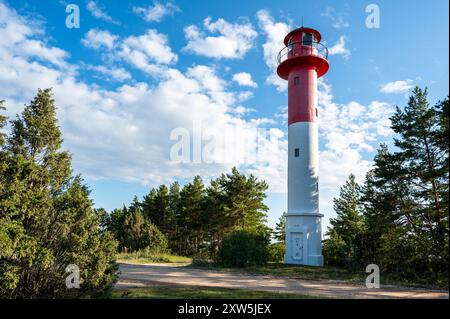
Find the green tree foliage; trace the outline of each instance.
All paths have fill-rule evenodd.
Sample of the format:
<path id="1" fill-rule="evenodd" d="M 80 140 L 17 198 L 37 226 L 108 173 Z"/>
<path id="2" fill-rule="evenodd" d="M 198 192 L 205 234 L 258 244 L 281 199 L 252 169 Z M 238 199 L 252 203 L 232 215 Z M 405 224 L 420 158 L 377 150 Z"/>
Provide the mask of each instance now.
<path id="1" fill-rule="evenodd" d="M 286 227 L 286 212 L 283 212 L 283 213 L 279 218 L 278 222 L 276 223 L 275 228 L 273 234 L 274 239 L 278 242 L 281 243 L 285 243 Z"/>
<path id="2" fill-rule="evenodd" d="M 0 147 L 2 147 L 4 145 L 6 137 L 6 134 L 2 132 L 2 131 L 5 126 L 7 121 L 7 117 L 3 115 L 1 115 L 1 111 L 2 113 L 6 108 L 3 106 L 4 102 L 3 100 L 0 100 Z"/>
<path id="3" fill-rule="evenodd" d="M 136 196 L 129 207 L 125 207 L 121 209 L 115 209 L 107 217 L 105 223 L 106 228 L 112 232 L 119 243 L 119 252 L 133 252 L 143 250 L 155 253 L 164 253 L 168 251 L 168 243 L 167 239 L 164 235 L 142 212 L 142 206 Z"/>
<path id="4" fill-rule="evenodd" d="M 181 191 L 180 196 L 180 207 L 182 212 L 180 220 L 181 239 L 184 244 L 183 250 L 189 255 L 200 255 L 203 247 L 203 242 L 206 229 L 206 225 L 207 221 L 203 218 L 204 212 L 205 188 L 200 176 L 195 176 L 193 182 L 185 185 Z"/>
<path id="5" fill-rule="evenodd" d="M 225 223 L 224 227 L 231 229 L 241 228 L 244 229 L 258 228 L 266 222 L 266 214 L 268 207 L 263 203 L 266 196 L 265 192 L 268 187 L 267 183 L 263 181 L 259 181 L 252 174 L 248 177 L 239 173 L 237 169 L 233 167 L 231 174 L 223 174 L 218 180 L 219 185 L 223 190 L 225 194 L 224 201 Z"/>
<path id="6" fill-rule="evenodd" d="M 209 243 L 209 254 L 212 259 L 214 259 L 217 253 L 224 236 L 229 232 L 229 228 L 224 227 L 226 218 L 225 209 L 226 192 L 220 185 L 217 179 L 212 181 L 206 191 L 205 208 L 204 212 L 205 216 L 208 221 L 207 224 L 208 230 L 206 239 Z"/>
<path id="7" fill-rule="evenodd" d="M 353 202 L 354 211 L 361 211 L 363 215 L 364 229 L 362 235 L 353 239 L 362 249 L 360 254 L 356 254 L 352 260 L 356 263 L 377 263 L 383 272 L 395 273 L 405 278 L 414 279 L 427 278 L 431 281 L 446 281 L 448 277 L 448 234 L 449 168 L 448 110 L 449 98 L 431 107 L 427 100 L 427 91 L 416 87 L 413 91 L 406 106 L 402 109 L 398 107 L 392 119 L 392 128 L 396 135 L 394 142 L 395 148 L 391 152 L 386 145 L 381 145 L 374 159 L 374 167 L 367 175 L 365 183 L 362 188 L 360 197 L 346 196 L 345 205 L 336 205 L 344 196 L 334 203 L 338 218 L 334 221 L 324 248 L 329 262 L 338 263 L 337 256 L 345 252 L 348 241 L 348 230 L 352 228 L 351 218 L 347 220 L 341 218 L 343 209 Z"/>
<path id="8" fill-rule="evenodd" d="M 115 262 L 116 243 L 111 234 L 100 227 L 102 215 L 92 208 L 93 204 L 89 197 L 89 191 L 79 176 L 72 176 L 70 154 L 61 150 L 62 138 L 57 124 L 55 104 L 50 89 L 40 90 L 30 104 L 26 105 L 23 113 L 11 122 L 12 128 L 10 135 L 6 139 L 4 134 L 1 139 L 0 161 L 0 296 L 12 298 L 70 297 L 97 297 L 105 295 L 111 288 L 117 277 L 117 266 Z M 80 270 L 80 289 L 67 289 L 65 282 L 66 275 L 65 270 L 69 264 L 76 264 Z M 6 118 L 0 117 L 0 127 L 4 126 Z"/>
<path id="9" fill-rule="evenodd" d="M 332 228 L 327 231 L 327 238 L 324 242 L 323 247 L 323 253 L 326 265 L 332 265 L 336 266 L 349 267 L 348 258 L 349 258 L 348 253 L 348 247 L 346 243 L 336 229 Z M 355 260 L 356 263 L 359 260 Z"/>
<path id="10" fill-rule="evenodd" d="M 174 183 L 169 187 L 162 185 L 150 191 L 140 203 L 136 198 L 130 207 L 112 211 L 105 224 L 111 231 L 119 242 L 119 249 L 134 249 L 135 245 L 128 244 L 126 231 L 125 220 L 131 211 L 138 209 L 142 214 L 143 219 L 155 225 L 164 235 L 168 240 L 169 247 L 172 252 L 181 255 L 205 258 L 214 258 L 217 254 L 220 246 L 225 236 L 238 229 L 268 231 L 265 225 L 267 207 L 264 202 L 267 185 L 264 181 L 258 181 L 253 175 L 247 176 L 240 173 L 237 169 L 233 168 L 230 174 L 223 174 L 218 178 L 211 181 L 209 187 L 205 187 L 202 180 L 199 176 L 194 177 L 193 181 L 181 187 L 178 183 Z"/>
<path id="11" fill-rule="evenodd" d="M 284 258 L 286 247 L 284 242 L 278 242 L 274 243 L 271 243 L 268 248 L 268 260 L 274 262 L 281 262 L 285 259 Z"/>
<path id="12" fill-rule="evenodd" d="M 329 220 L 333 231 L 328 233 L 330 240 L 326 240 L 324 244 L 324 256 L 326 260 L 331 260 L 336 261 L 336 253 L 344 258 L 338 262 L 342 265 L 351 266 L 356 262 L 361 259 L 361 253 L 364 248 L 363 245 L 364 223 L 362 212 L 361 190 L 355 179 L 355 175 L 351 174 L 345 184 L 341 188 L 339 198 L 334 198 L 334 207 L 337 217 Z"/>
<path id="13" fill-rule="evenodd" d="M 261 230 L 252 229 L 250 230 L 236 230 L 226 236 L 222 242 L 219 251 L 217 255 L 216 262 L 229 267 L 245 267 L 259 265 L 263 265 L 267 263 L 269 255 L 270 232 Z"/>

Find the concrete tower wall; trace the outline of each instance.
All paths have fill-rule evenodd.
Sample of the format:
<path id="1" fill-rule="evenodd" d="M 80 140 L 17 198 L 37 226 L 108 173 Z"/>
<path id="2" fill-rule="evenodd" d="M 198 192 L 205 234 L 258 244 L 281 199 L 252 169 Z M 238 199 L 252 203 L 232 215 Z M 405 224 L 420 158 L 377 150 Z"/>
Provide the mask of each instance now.
<path id="1" fill-rule="evenodd" d="M 318 114 L 317 79 L 327 72 L 329 66 L 326 56 L 319 55 L 320 44 L 314 44 L 310 41 L 303 42 L 303 37 L 311 39 L 311 34 L 314 34 L 314 41 L 320 41 L 320 33 L 312 29 L 302 27 L 291 32 L 286 36 L 284 41 L 286 48 L 280 51 L 277 72 L 279 76 L 288 81 L 288 207 L 286 225 L 286 248 L 285 263 L 318 266 L 323 266 L 323 258 L 321 250 L 321 217 L 324 217 L 319 212 L 319 165 Z"/>
<path id="2" fill-rule="evenodd" d="M 318 127 L 317 123 L 305 122 L 298 122 L 288 126 L 288 134 L 288 214 L 318 214 L 319 210 L 319 199 L 318 184 L 319 170 L 318 147 Z"/>

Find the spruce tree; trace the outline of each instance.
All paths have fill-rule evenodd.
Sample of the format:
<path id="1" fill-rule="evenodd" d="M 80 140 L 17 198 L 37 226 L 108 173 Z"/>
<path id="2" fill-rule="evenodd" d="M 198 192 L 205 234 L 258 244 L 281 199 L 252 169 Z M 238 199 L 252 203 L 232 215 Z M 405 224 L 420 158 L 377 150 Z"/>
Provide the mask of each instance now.
<path id="1" fill-rule="evenodd" d="M 273 234 L 275 240 L 280 243 L 285 243 L 286 227 L 286 212 L 283 212 L 283 213 L 279 218 L 278 222 L 276 223 L 275 228 Z"/>
<path id="2" fill-rule="evenodd" d="M 339 239 L 344 245 L 341 244 L 341 252 L 340 253 L 345 259 L 340 262 L 349 267 L 355 266 L 360 260 L 361 252 L 363 248 L 361 240 L 364 233 L 364 221 L 362 213 L 362 204 L 360 187 L 357 183 L 354 175 L 351 174 L 343 187 L 341 187 L 339 197 L 334 199 L 334 210 L 336 213 L 336 218 L 329 220 L 333 229 L 326 234 L 331 240 L 325 242 L 325 246 L 329 245 L 331 241 Z M 329 247 L 325 247 L 325 251 L 329 251 Z"/>

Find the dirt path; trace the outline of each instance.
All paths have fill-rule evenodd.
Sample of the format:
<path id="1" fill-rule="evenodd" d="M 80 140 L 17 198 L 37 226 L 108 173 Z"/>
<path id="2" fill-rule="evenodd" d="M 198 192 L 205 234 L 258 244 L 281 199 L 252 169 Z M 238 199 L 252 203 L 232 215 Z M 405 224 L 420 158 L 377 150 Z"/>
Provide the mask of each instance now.
<path id="1" fill-rule="evenodd" d="M 362 285 L 322 280 L 308 280 L 260 275 L 250 275 L 182 267 L 184 265 L 162 264 L 151 264 L 141 265 L 120 263 L 120 269 L 121 273 L 117 288 L 142 287 L 158 284 L 174 284 L 195 286 L 218 287 L 265 291 L 270 291 L 301 294 L 321 297 L 344 298 L 449 298 L 449 293 L 445 291 L 439 291 L 388 286 L 377 289 L 368 289 Z"/>

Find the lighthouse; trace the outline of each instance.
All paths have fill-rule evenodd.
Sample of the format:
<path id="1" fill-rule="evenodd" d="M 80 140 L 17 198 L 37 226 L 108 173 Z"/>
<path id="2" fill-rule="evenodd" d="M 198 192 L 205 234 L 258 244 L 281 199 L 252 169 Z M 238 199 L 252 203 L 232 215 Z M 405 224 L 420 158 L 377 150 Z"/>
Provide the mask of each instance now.
<path id="1" fill-rule="evenodd" d="M 329 68 L 327 47 L 320 43 L 321 35 L 318 31 L 311 28 L 301 27 L 290 32 L 284 39 L 285 47 L 279 52 L 277 72 L 280 77 L 288 81 L 288 209 L 286 219 L 286 240 L 285 263 L 318 266 L 323 266 L 323 259 L 321 245 L 321 220 L 323 216 L 319 211 L 319 165 L 318 158 L 319 145 L 318 136 L 318 111 L 317 80 L 327 72 Z"/>

